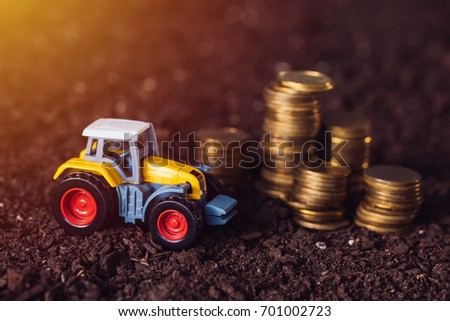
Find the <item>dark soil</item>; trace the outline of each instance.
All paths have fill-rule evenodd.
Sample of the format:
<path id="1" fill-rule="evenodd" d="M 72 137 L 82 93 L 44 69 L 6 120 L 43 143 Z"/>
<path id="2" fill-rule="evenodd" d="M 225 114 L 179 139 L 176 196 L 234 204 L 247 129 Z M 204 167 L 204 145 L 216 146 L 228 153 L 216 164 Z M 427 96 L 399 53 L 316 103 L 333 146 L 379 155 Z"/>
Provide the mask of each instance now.
<path id="1" fill-rule="evenodd" d="M 449 270 L 450 126 L 449 80 L 450 64 L 450 7 L 448 1 L 166 1 L 78 1 L 7 0 L 0 4 L 0 154 L 0 298 L 10 300 L 100 300 L 222 299 L 227 300 L 450 300 Z M 208 228 L 192 249 L 179 252 L 169 252 L 154 244 L 140 228 L 122 223 L 88 237 L 67 236 L 52 218 L 48 205 L 54 171 L 62 162 L 78 153 L 84 146 L 81 130 L 97 117 L 118 117 L 153 121 L 162 139 L 179 130 L 185 134 L 199 127 L 234 125 L 259 135 L 263 113 L 262 88 L 272 80 L 276 71 L 287 68 L 320 70 L 334 77 L 337 89 L 323 99 L 322 109 L 358 110 L 373 119 L 373 162 L 403 165 L 418 170 L 423 176 L 426 201 L 415 229 L 409 236 L 379 235 L 355 226 L 336 232 L 316 232 L 297 227 L 290 221 L 288 208 L 278 202 L 262 197 L 250 184 L 238 192 L 240 216 L 224 228 Z"/>

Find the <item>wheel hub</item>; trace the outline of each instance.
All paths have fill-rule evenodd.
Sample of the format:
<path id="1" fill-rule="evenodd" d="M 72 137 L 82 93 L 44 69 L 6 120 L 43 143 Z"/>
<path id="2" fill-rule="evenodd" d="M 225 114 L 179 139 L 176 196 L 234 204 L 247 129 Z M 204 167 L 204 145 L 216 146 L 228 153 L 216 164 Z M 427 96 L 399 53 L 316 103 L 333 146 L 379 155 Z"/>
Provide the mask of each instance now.
<path id="1" fill-rule="evenodd" d="M 162 236 L 168 240 L 173 241 L 177 241 L 183 239 L 187 233 L 188 227 L 187 220 L 183 214 L 176 210 L 166 210 L 159 215 L 157 222 L 157 227 L 159 232 Z"/>
<path id="2" fill-rule="evenodd" d="M 61 199 L 60 205 L 62 214 L 66 221 L 75 226 L 81 227 L 88 225 L 95 219 L 97 212 L 97 206 L 96 202 L 94 198 L 89 192 L 84 189 L 80 188 L 72 188 L 65 192 Z"/>

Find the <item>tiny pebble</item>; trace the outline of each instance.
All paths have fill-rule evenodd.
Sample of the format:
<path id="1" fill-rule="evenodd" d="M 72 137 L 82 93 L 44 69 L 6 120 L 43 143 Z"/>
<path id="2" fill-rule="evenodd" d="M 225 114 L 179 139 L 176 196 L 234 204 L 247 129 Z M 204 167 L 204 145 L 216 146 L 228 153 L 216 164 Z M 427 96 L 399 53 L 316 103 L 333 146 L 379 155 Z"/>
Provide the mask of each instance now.
<path id="1" fill-rule="evenodd" d="M 325 250 L 327 247 L 325 243 L 323 242 L 316 242 L 316 247 L 322 250 Z"/>

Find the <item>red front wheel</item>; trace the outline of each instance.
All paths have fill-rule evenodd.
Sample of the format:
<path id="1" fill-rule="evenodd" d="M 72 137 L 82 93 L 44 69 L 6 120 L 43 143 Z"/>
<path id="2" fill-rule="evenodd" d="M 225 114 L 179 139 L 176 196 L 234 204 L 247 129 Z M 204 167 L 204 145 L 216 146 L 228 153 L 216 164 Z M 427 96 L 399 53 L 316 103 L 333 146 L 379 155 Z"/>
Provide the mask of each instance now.
<path id="1" fill-rule="evenodd" d="M 193 244 L 200 234 L 203 226 L 203 219 L 197 205 L 193 202 L 182 196 L 174 195 L 160 201 L 154 208 L 150 209 L 147 218 L 149 226 L 150 232 L 155 240 L 167 248 L 173 250 L 180 250 L 188 247 Z"/>

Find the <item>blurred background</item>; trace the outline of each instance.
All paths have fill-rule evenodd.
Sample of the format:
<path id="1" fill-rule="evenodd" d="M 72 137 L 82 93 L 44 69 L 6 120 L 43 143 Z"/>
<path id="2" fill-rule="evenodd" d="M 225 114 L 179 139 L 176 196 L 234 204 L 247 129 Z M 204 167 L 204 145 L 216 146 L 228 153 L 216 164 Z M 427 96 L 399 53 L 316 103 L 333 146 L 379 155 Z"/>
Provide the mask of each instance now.
<path id="1" fill-rule="evenodd" d="M 261 1 L 151 0 L 109 1 L 3 0 L 0 5 L 0 152 L 3 158 L 0 176 L 3 194 L 13 187 L 4 185 L 24 175 L 49 181 L 54 168 L 83 148 L 82 129 L 97 117 L 118 117 L 153 121 L 162 140 L 179 131 L 186 133 L 201 127 L 222 126 L 237 126 L 256 136 L 260 134 L 264 105 L 261 92 L 278 71 L 290 69 L 315 69 L 330 75 L 335 81 L 335 90 L 323 98 L 322 110 L 333 109 L 356 110 L 369 116 L 373 121 L 373 163 L 391 163 L 409 166 L 438 181 L 437 190 L 448 189 L 448 164 L 450 159 L 449 92 L 450 51 L 449 46 L 449 4 L 445 1 L 391 1 L 363 2 L 342 0 L 336 1 Z M 17 188 L 25 183 L 19 179 Z"/>

